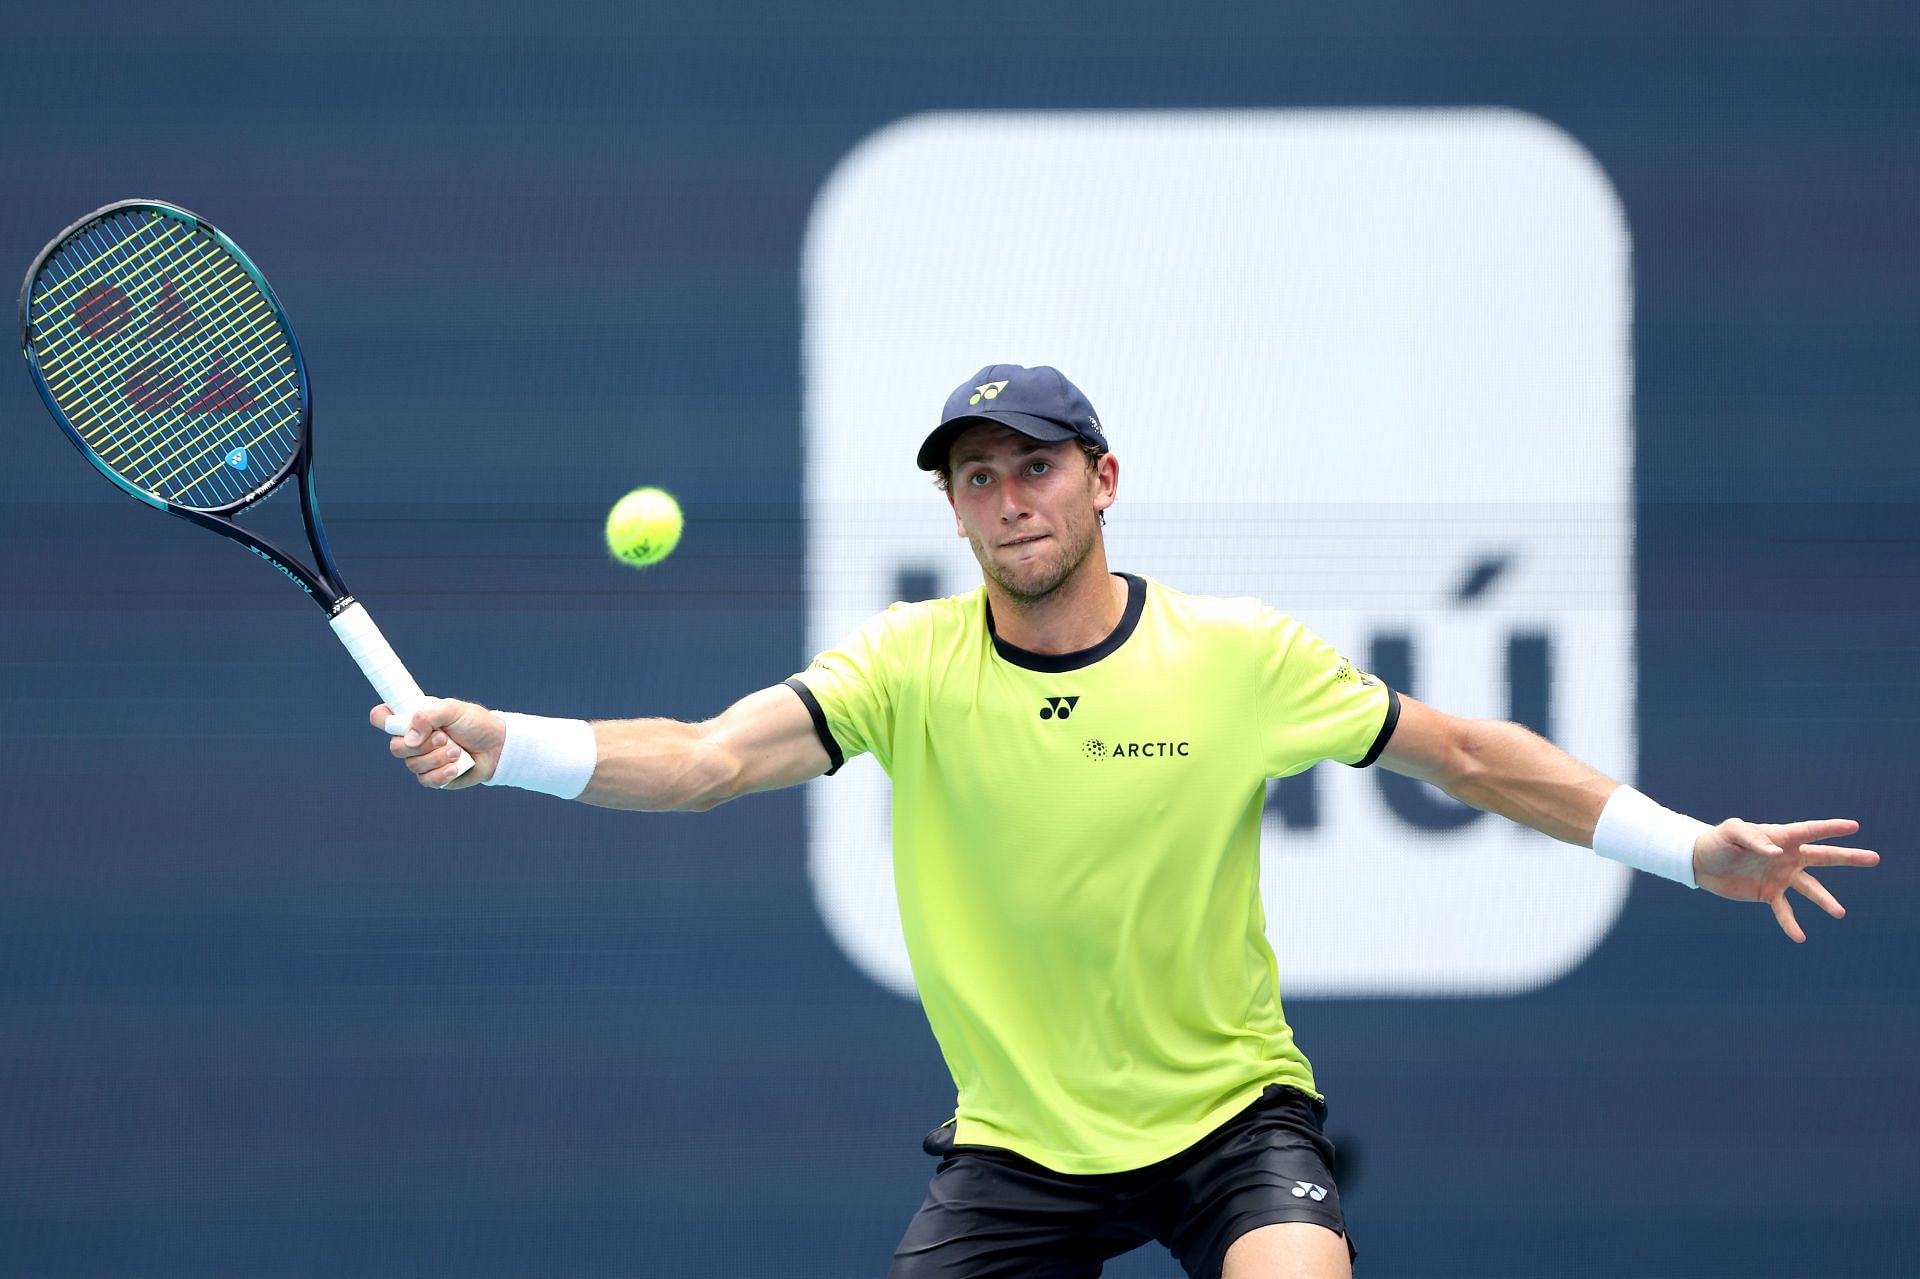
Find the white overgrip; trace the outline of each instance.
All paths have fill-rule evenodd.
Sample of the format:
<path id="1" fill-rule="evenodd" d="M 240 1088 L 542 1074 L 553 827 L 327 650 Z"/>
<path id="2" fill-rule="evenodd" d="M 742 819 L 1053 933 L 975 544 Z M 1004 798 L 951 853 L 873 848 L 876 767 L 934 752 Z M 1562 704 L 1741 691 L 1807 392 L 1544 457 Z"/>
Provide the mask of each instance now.
<path id="1" fill-rule="evenodd" d="M 356 601 L 331 619 L 330 625 L 387 706 L 403 720 L 408 720 L 427 698 L 361 604 Z M 471 768 L 473 760 L 461 749 L 453 777 L 458 778 Z"/>

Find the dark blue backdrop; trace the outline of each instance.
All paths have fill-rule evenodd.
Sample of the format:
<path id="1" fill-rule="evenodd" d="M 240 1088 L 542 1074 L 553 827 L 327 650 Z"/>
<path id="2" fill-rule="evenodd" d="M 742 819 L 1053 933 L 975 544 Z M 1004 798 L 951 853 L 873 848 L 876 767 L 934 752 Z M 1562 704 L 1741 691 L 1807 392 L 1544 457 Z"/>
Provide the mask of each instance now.
<path id="1" fill-rule="evenodd" d="M 316 377 L 321 490 L 342 566 L 432 688 L 545 713 L 705 715 L 802 663 L 798 254 L 811 199 L 839 156 L 888 120 L 933 107 L 1515 106 L 1555 122 L 1596 155 L 1624 200 L 1633 246 L 1643 786 L 1705 817 L 1859 815 L 1888 864 L 1836 880 L 1853 915 L 1793 948 L 1765 916 L 1641 879 L 1602 950 L 1562 983 L 1516 1000 L 1300 1002 L 1291 1009 L 1350 1150 L 1348 1205 L 1368 1275 L 1899 1275 L 1920 1243 L 1920 1146 L 1909 727 L 1918 710 L 1914 410 L 1920 379 L 1920 20 L 1912 6 L 1423 4 L 1254 6 L 1179 14 L 1156 5 L 560 6 L 41 6 L 0 17 L 0 260 L 19 266 L 67 219 L 118 196 L 156 195 L 201 211 L 236 234 L 288 300 Z M 0 381 L 0 1250 L 4 1275 L 878 1275 L 931 1167 L 916 1145 L 951 1097 L 918 1009 L 871 986 L 833 948 L 809 901 L 799 791 L 754 798 L 701 817 L 616 815 L 520 794 L 429 796 L 406 782 L 363 721 L 368 692 L 313 610 L 245 555 L 127 502 L 85 467 L 47 420 L 23 372 Z M 593 538 L 607 503 L 643 481 L 682 494 L 691 522 L 683 550 L 643 578 L 605 562 Z M 1168 1276 L 1170 1260 L 1143 1254 L 1109 1273 Z"/>

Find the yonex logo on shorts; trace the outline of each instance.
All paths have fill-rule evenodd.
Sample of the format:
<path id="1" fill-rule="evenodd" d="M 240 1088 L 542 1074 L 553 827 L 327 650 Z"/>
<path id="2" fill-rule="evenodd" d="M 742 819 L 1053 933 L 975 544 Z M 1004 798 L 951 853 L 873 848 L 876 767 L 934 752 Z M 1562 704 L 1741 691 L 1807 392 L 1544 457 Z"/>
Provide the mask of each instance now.
<path id="1" fill-rule="evenodd" d="M 979 385 L 975 389 L 975 394 L 968 399 L 969 405 L 978 405 L 983 399 L 990 400 L 995 399 L 1008 384 L 1008 380 L 1001 380 Z"/>
<path id="2" fill-rule="evenodd" d="M 1046 706 L 1039 711 L 1039 717 L 1043 720 L 1055 719 L 1065 720 L 1069 718 L 1079 698 L 1078 696 L 1064 696 L 1062 697 L 1048 697 Z"/>
<path id="3" fill-rule="evenodd" d="M 1290 1193 L 1295 1197 L 1305 1197 L 1317 1202 L 1324 1200 L 1328 1193 L 1327 1189 L 1316 1184 L 1305 1182 L 1296 1182 L 1295 1187 Z"/>

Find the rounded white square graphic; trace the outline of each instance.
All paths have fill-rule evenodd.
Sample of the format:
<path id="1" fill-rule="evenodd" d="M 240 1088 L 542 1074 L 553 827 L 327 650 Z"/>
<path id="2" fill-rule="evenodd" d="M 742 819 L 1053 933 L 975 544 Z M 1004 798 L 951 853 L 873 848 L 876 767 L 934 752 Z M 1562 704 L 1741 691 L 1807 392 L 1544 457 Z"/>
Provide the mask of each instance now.
<path id="1" fill-rule="evenodd" d="M 1401 690 L 1455 714 L 1528 722 L 1612 777 L 1632 779 L 1634 697 L 1628 235 L 1618 201 L 1595 162 L 1565 135 L 1533 117 L 1506 111 L 955 113 L 908 118 L 866 139 L 836 169 L 815 203 L 803 265 L 808 648 L 823 649 L 904 592 L 950 594 L 977 586 L 980 572 L 914 453 L 951 389 L 987 363 L 1054 364 L 1089 395 L 1121 466 L 1120 492 L 1106 531 L 1111 563 L 1193 593 L 1258 596 L 1331 640 L 1359 665 L 1391 665 Z M 1388 773 L 1324 764 L 1271 793 L 1263 831 L 1263 892 L 1286 995 L 1420 995 L 1524 991 L 1560 976 L 1589 954 L 1620 912 L 1630 872 Z M 810 787 L 809 858 L 817 899 L 831 932 L 863 971 L 903 994 L 913 989 L 893 900 L 887 781 L 870 759 Z"/>

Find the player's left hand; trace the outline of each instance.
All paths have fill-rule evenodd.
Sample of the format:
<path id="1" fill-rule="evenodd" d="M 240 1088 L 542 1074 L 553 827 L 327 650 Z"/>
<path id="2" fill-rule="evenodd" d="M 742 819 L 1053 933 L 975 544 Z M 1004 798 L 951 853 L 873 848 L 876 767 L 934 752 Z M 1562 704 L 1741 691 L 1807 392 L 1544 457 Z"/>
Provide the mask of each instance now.
<path id="1" fill-rule="evenodd" d="M 1824 819 L 1785 824 L 1754 823 L 1731 817 L 1697 838 L 1693 861 L 1697 884 L 1729 900 L 1767 902 L 1784 934 L 1797 943 L 1807 940 L 1786 897 L 1789 890 L 1797 891 L 1836 919 L 1844 917 L 1845 910 L 1829 891 L 1808 873 L 1808 867 L 1872 867 L 1880 861 L 1877 851 L 1824 845 L 1814 841 L 1851 835 L 1859 829 L 1859 822 L 1849 819 Z"/>

